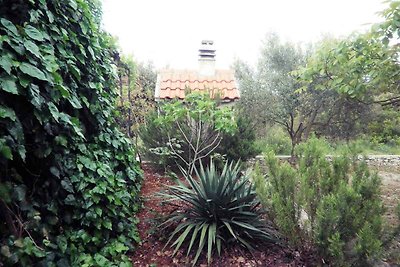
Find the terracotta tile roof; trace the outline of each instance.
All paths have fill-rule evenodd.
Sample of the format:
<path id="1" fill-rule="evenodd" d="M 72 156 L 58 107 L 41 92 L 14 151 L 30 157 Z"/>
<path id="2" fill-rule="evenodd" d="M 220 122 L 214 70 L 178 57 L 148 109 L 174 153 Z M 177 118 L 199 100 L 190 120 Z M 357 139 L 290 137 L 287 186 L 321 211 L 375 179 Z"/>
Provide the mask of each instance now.
<path id="1" fill-rule="evenodd" d="M 216 70 L 214 76 L 200 76 L 197 71 L 185 70 L 169 70 L 163 70 L 158 74 L 155 95 L 155 99 L 168 99 L 177 98 L 184 99 L 186 90 L 197 91 L 209 91 L 212 98 L 217 94 L 222 99 L 232 101 L 241 97 L 235 79 L 233 70 Z"/>

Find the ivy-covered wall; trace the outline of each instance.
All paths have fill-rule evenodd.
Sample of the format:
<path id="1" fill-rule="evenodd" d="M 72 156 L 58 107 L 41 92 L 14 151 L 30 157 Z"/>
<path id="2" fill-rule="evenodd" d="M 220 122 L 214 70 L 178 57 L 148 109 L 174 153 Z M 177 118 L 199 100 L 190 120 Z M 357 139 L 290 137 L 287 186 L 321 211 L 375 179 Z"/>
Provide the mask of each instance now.
<path id="1" fill-rule="evenodd" d="M 0 243 L 0 264 L 21 266 L 129 266 L 129 260 L 126 254 L 138 240 L 135 213 L 138 208 L 138 194 L 142 177 L 141 171 L 135 160 L 131 144 L 117 128 L 113 118 L 116 93 L 112 40 L 100 29 L 101 9 L 97 0 L 3 0 L 0 6 Z"/>

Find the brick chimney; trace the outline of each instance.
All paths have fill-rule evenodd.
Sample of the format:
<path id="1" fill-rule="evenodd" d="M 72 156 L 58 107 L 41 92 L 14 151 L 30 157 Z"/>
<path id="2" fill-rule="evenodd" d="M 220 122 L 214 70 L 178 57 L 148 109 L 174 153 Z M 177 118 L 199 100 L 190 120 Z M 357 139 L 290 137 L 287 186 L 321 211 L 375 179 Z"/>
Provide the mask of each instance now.
<path id="1" fill-rule="evenodd" d="M 199 74 L 202 76 L 211 76 L 215 75 L 215 53 L 214 42 L 211 40 L 204 40 L 201 42 L 201 46 L 199 50 Z"/>

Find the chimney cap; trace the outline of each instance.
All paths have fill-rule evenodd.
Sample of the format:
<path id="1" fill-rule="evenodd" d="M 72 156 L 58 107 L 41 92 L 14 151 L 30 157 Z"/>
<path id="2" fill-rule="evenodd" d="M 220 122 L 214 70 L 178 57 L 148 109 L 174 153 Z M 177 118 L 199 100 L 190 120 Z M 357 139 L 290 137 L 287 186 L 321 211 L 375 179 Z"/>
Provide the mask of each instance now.
<path id="1" fill-rule="evenodd" d="M 215 58 L 215 54 L 214 41 L 212 40 L 202 40 L 200 50 L 199 48 L 199 53 L 200 59 L 207 60 L 212 60 Z"/>
<path id="2" fill-rule="evenodd" d="M 214 43 L 214 41 L 212 40 L 202 40 L 201 44 L 204 45 L 213 45 Z"/>

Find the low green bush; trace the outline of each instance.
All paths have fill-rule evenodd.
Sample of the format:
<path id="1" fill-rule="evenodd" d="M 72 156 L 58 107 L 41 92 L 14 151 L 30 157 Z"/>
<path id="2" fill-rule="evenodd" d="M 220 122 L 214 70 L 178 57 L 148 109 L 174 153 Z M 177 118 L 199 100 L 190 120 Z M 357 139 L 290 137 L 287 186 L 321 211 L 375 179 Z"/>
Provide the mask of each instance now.
<path id="1" fill-rule="evenodd" d="M 264 152 L 269 151 L 273 151 L 275 154 L 280 155 L 290 155 L 291 153 L 292 146 L 291 145 L 291 141 L 288 135 L 287 135 L 282 128 L 274 126 L 269 129 L 263 137 L 257 139 L 256 144 L 256 146 Z"/>
<path id="2" fill-rule="evenodd" d="M 257 196 L 247 174 L 242 175 L 239 164 L 226 163 L 221 173 L 217 171 L 212 161 L 206 170 L 201 166 L 199 171 L 195 171 L 198 177 L 194 178 L 183 171 L 187 184 L 178 181 L 177 185 L 169 186 L 168 191 L 162 195 L 169 204 L 172 200 L 174 206 L 178 205 L 178 209 L 169 215 L 167 221 L 162 225 L 169 226 L 176 226 L 169 236 L 168 244 L 175 248 L 175 254 L 181 246 L 186 246 L 188 256 L 192 248 L 197 247 L 197 251 L 192 264 L 196 263 L 203 249 L 207 249 L 208 264 L 211 260 L 211 257 L 215 250 L 220 254 L 222 249 L 233 242 L 238 243 L 248 249 L 252 249 L 262 242 L 278 242 L 277 237 L 273 229 L 268 226 L 261 218 L 261 212 L 257 207 L 259 203 Z"/>
<path id="3" fill-rule="evenodd" d="M 224 155 L 227 159 L 237 161 L 239 160 L 244 161 L 254 157 L 260 153 L 261 153 L 261 149 L 255 145 L 256 136 L 255 132 L 254 127 L 251 126 L 251 122 L 249 119 L 239 115 L 236 119 L 237 128 L 233 134 L 223 134 L 222 140 L 220 144 L 216 150 L 219 154 Z"/>
<path id="4" fill-rule="evenodd" d="M 388 144 L 392 143 L 394 140 L 398 140 L 400 137 L 400 117 L 399 113 L 397 109 L 390 108 L 386 108 L 378 111 L 376 116 L 378 117 L 368 124 L 368 134 L 375 140 L 379 143 Z"/>
<path id="5" fill-rule="evenodd" d="M 400 148 L 399 150 L 400 142 L 400 138 L 396 137 L 387 140 L 387 142 L 383 142 L 380 138 L 373 136 L 369 136 L 365 135 L 353 140 L 347 141 L 348 142 L 343 141 L 339 141 L 331 142 L 332 151 L 331 154 L 340 155 L 345 152 L 347 153 L 351 150 L 353 153 L 366 154 L 400 154 Z"/>
<path id="6" fill-rule="evenodd" d="M 314 137 L 307 142 L 298 146 L 296 153 L 299 162 L 295 167 L 285 163 L 279 163 L 272 152 L 266 156 L 268 171 L 266 178 L 259 170 L 254 177 L 257 191 L 264 206 L 270 210 L 273 221 L 292 245 L 300 247 L 305 244 L 313 244 L 318 250 L 323 259 L 336 266 L 366 266 L 379 256 L 381 249 L 381 235 L 383 207 L 380 195 L 380 179 L 376 174 L 370 173 L 365 162 L 358 162 L 347 154 L 333 158 L 332 163 L 325 158 L 327 143 Z"/>

